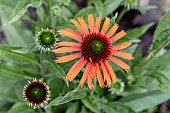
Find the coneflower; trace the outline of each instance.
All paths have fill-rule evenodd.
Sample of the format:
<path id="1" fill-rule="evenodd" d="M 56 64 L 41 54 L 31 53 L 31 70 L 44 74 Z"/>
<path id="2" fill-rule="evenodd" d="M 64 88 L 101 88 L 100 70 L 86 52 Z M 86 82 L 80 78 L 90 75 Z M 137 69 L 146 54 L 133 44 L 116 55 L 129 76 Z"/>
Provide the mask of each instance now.
<path id="1" fill-rule="evenodd" d="M 35 40 L 36 44 L 36 48 L 37 48 L 42 51 L 47 52 L 45 51 L 49 51 L 53 49 L 55 45 L 58 40 L 56 36 L 56 35 L 53 30 L 49 30 L 48 28 L 44 29 L 43 29 L 36 34 Z"/>
<path id="2" fill-rule="evenodd" d="M 43 82 L 43 79 L 36 80 L 38 79 L 34 78 L 33 81 L 28 81 L 28 84 L 24 86 L 23 95 L 24 99 L 27 101 L 29 106 L 34 107 L 34 109 L 40 107 L 44 107 L 47 103 L 48 100 L 50 100 L 50 93 L 49 88 L 46 84 L 46 83 Z"/>
<path id="3" fill-rule="evenodd" d="M 115 57 L 120 57 L 126 59 L 131 60 L 133 59 L 132 54 L 125 52 L 119 51 L 128 47 L 133 43 L 131 42 L 125 42 L 114 46 L 110 45 L 115 42 L 121 38 L 125 35 L 126 35 L 125 31 L 123 30 L 116 34 L 115 33 L 119 26 L 116 24 L 113 25 L 110 30 L 108 30 L 110 22 L 110 18 L 106 17 L 106 19 L 104 22 L 102 29 L 100 31 L 101 17 L 97 17 L 95 22 L 94 23 L 93 15 L 89 13 L 88 17 L 89 29 L 85 22 L 83 18 L 81 17 L 78 18 L 78 23 L 75 19 L 71 19 L 71 22 L 77 27 L 80 32 L 78 32 L 75 30 L 68 28 L 63 29 L 65 30 L 58 30 L 59 34 L 69 37 L 77 41 L 77 42 L 58 42 L 56 48 L 53 49 L 53 52 L 58 54 L 59 53 L 74 52 L 76 53 L 60 57 L 57 57 L 56 62 L 57 63 L 61 63 L 80 58 L 72 67 L 69 71 L 66 77 L 67 81 L 72 81 L 86 64 L 86 68 L 82 77 L 80 81 L 79 86 L 83 86 L 83 85 L 87 79 L 88 85 L 88 86 L 91 90 L 93 88 L 92 79 L 96 79 L 97 77 L 100 87 L 104 87 L 105 86 L 110 87 L 112 83 L 112 80 L 115 84 L 116 82 L 116 76 L 111 66 L 108 61 L 109 60 L 113 62 L 119 66 L 127 71 L 131 70 L 130 69 L 130 66 Z M 106 86 L 105 84 L 106 81 Z"/>

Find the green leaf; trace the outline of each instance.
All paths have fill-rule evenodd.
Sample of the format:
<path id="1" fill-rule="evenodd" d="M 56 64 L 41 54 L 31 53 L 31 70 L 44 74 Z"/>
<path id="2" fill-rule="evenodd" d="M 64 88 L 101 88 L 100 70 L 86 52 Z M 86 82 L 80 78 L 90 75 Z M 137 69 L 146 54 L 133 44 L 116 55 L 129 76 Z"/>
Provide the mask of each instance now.
<path id="1" fill-rule="evenodd" d="M 86 108 L 86 107 L 82 105 L 81 108 L 81 112 L 79 113 L 89 113 Z"/>
<path id="2" fill-rule="evenodd" d="M 29 53 L 31 54 L 21 54 L 13 52 L 10 50 L 19 49 L 19 47 L 5 46 L 0 46 L 0 56 L 2 59 L 9 60 L 14 62 L 23 64 L 34 63 L 38 65 L 40 64 L 37 62 L 35 57 L 34 54 Z"/>
<path id="3" fill-rule="evenodd" d="M 103 5 L 104 9 L 103 7 L 103 11 L 102 15 L 103 13 L 103 18 L 104 18 L 110 14 L 115 10 L 116 10 L 116 7 L 117 9 L 123 0 L 106 0 Z"/>
<path id="4" fill-rule="evenodd" d="M 170 28 L 168 29 L 166 29 L 158 34 L 158 36 L 157 34 L 155 38 L 154 36 L 153 46 L 151 48 L 150 53 L 151 57 L 153 54 L 153 56 L 157 54 L 160 50 L 170 42 Z"/>
<path id="5" fill-rule="evenodd" d="M 98 111 L 95 104 L 93 103 L 92 98 L 91 100 L 89 96 L 85 96 L 87 97 L 81 99 L 82 103 L 88 108 L 92 111 L 96 113 L 98 113 Z"/>
<path id="6" fill-rule="evenodd" d="M 67 108 L 66 113 L 76 113 L 78 109 L 78 103 L 77 102 L 68 107 L 68 110 Z"/>
<path id="7" fill-rule="evenodd" d="M 14 104 L 10 110 L 9 109 L 8 113 L 35 113 L 33 109 L 29 107 L 26 103 L 19 102 L 15 104 Z"/>
<path id="8" fill-rule="evenodd" d="M 33 52 L 37 49 L 35 49 L 36 44 L 34 43 L 31 44 L 26 47 L 21 49 L 13 50 L 11 51 L 18 53 L 25 54 Z"/>
<path id="9" fill-rule="evenodd" d="M 94 13 L 96 11 L 95 7 L 91 6 L 89 6 L 87 7 L 82 9 L 76 14 L 75 14 L 74 18 L 77 18 L 83 16 L 81 17 L 87 18 L 87 14 Z M 97 17 L 97 12 L 96 15 Z M 93 16 L 94 16 L 94 15 L 93 14 Z"/>
<path id="10" fill-rule="evenodd" d="M 99 96 L 100 96 L 104 95 L 104 91 L 103 88 L 102 88 L 98 85 L 96 85 L 95 88 L 94 92 Z"/>
<path id="11" fill-rule="evenodd" d="M 157 8 L 157 6 L 150 6 L 152 5 L 148 6 L 149 5 L 145 6 L 139 6 L 138 10 L 142 12 L 145 11 L 152 10 Z"/>
<path id="12" fill-rule="evenodd" d="M 129 107 L 117 102 L 107 102 L 109 103 L 104 104 L 104 109 L 106 112 L 107 113 L 135 113 L 135 111 L 134 111 L 130 108 Z"/>
<path id="13" fill-rule="evenodd" d="M 61 3 L 59 4 L 63 4 L 68 6 L 71 2 L 71 0 L 56 0 L 59 2 Z"/>
<path id="14" fill-rule="evenodd" d="M 158 72 L 162 73 L 164 75 L 169 79 L 170 79 L 170 65 L 169 61 L 170 55 L 170 51 L 168 51 L 164 53 L 159 54 L 161 53 L 156 54 L 158 55 L 154 57 L 153 58 L 148 60 L 149 59 L 144 59 L 139 62 L 135 67 L 134 65 L 135 69 L 134 71 L 140 74 L 141 75 L 147 75 L 145 74 L 149 75 L 148 72 L 148 71 L 152 73 L 153 72 L 155 72 L 155 70 Z"/>
<path id="15" fill-rule="evenodd" d="M 20 68 L 22 70 L 26 73 L 29 74 L 36 76 L 40 76 L 41 74 L 40 73 L 42 72 L 38 71 L 37 71 L 39 67 L 35 68 L 32 64 L 32 66 L 28 65 L 23 67 L 22 65 Z"/>
<path id="16" fill-rule="evenodd" d="M 70 61 L 66 63 L 62 63 L 61 66 L 65 71 L 66 72 L 68 72 L 71 68 L 76 62 L 78 60 L 73 60 L 71 61 Z"/>
<path id="17" fill-rule="evenodd" d="M 49 78 L 48 82 L 49 80 L 49 85 L 51 93 L 51 98 L 50 96 L 51 100 L 52 100 L 56 98 L 62 94 L 63 92 L 64 94 L 64 90 L 66 86 L 67 87 L 62 79 L 56 78 L 58 77 L 52 76 L 54 77 L 50 78 Z"/>
<path id="18" fill-rule="evenodd" d="M 63 97 L 59 97 L 55 99 L 46 106 L 47 108 L 52 106 L 56 106 L 66 103 L 71 102 L 69 101 L 80 99 L 86 96 L 87 90 L 85 89 L 78 89 L 78 88 L 74 90 L 69 92 L 64 96 Z"/>
<path id="19" fill-rule="evenodd" d="M 134 71 L 136 71 L 136 68 L 139 68 L 135 66 L 137 65 L 141 62 L 142 56 L 142 47 L 140 47 L 136 49 L 136 52 L 134 56 L 134 60 L 132 60 L 132 71 L 136 72 Z"/>
<path id="20" fill-rule="evenodd" d="M 158 25 L 154 33 L 153 46 L 151 48 L 150 53 L 148 58 L 151 58 L 149 57 L 153 56 L 159 52 L 163 47 L 169 43 L 170 39 L 170 24 L 167 23 L 170 23 L 170 18 L 169 20 L 170 16 L 170 9 L 164 16 L 160 23 Z"/>
<path id="21" fill-rule="evenodd" d="M 95 5 L 95 7 L 100 17 L 101 16 L 102 16 L 103 9 L 103 5 L 102 0 L 93 0 L 93 2 Z"/>
<path id="22" fill-rule="evenodd" d="M 13 81 L 12 82 L 25 79 L 30 79 L 32 78 L 28 76 L 21 70 L 20 69 L 20 68 L 12 64 L 8 63 L 0 63 L 0 71 L 1 75 L 0 78 L 3 78 L 9 81 Z"/>
<path id="23" fill-rule="evenodd" d="M 5 100 L 0 100 L 0 113 L 7 113 L 7 112 L 11 107 L 12 106 L 10 102 L 9 104 L 9 101 Z"/>
<path id="24" fill-rule="evenodd" d="M 170 98 L 170 84 L 169 86 L 170 79 L 169 81 L 167 77 L 166 79 L 166 75 L 165 77 L 162 73 L 156 72 L 152 72 L 154 73 L 151 73 L 149 77 L 151 77 L 153 80 L 153 82 L 160 90 L 161 91 L 165 94 L 169 96 Z"/>
<path id="25" fill-rule="evenodd" d="M 167 51 L 167 52 L 159 56 L 153 58 L 145 65 L 145 67 L 146 65 L 145 70 L 149 70 L 153 72 L 157 71 L 162 72 L 167 70 L 165 69 L 170 69 L 170 65 L 169 61 L 170 55 L 170 51 Z M 168 77 L 170 80 L 170 74 L 169 77 L 167 75 L 167 79 Z M 164 73 L 163 73 L 164 75 L 166 74 Z"/>
<path id="26" fill-rule="evenodd" d="M 124 96 L 132 95 L 138 93 L 144 93 L 148 90 L 146 88 L 135 84 L 135 85 L 131 83 L 126 89 L 123 93 Z M 143 85 L 145 82 L 142 82 Z M 130 76 L 134 76 L 132 75 L 130 75 Z M 129 83 L 130 81 L 130 80 L 128 81 Z M 129 78 L 129 74 L 128 76 Z M 133 79 L 133 78 L 132 77 L 132 79 Z M 131 81 L 132 81 L 133 80 L 131 80 Z M 134 79 L 134 81 L 135 81 L 135 80 Z M 137 80 L 136 79 L 136 81 L 137 81 Z M 147 81 L 146 80 L 146 82 L 147 82 Z M 147 83 L 147 85 L 148 85 L 148 84 Z"/>
<path id="27" fill-rule="evenodd" d="M 9 22 L 3 25 L 4 26 L 8 25 L 16 21 L 21 17 L 24 15 L 27 10 L 28 7 L 33 6 L 31 7 L 36 7 L 36 8 L 41 6 L 42 2 L 41 0 L 28 0 L 30 1 L 24 0 L 19 0 L 16 5 L 10 17 L 10 18 Z"/>
<path id="28" fill-rule="evenodd" d="M 13 84 L 9 83 L 10 82 L 1 78 L 0 79 L 0 100 L 6 100 L 14 102 L 19 101 L 15 93 L 11 93 L 11 92 L 15 92 L 11 85 Z"/>
<path id="29" fill-rule="evenodd" d="M 134 28 L 126 31 L 127 35 L 123 37 L 126 38 L 129 40 L 133 40 L 132 39 L 138 38 L 144 34 L 154 23 L 151 23 L 144 25 L 140 27 Z"/>
<path id="30" fill-rule="evenodd" d="M 72 13 L 73 14 L 77 13 L 79 10 L 78 6 L 75 4 L 77 3 L 71 2 L 69 6 L 68 7 L 68 8 Z"/>
<path id="31" fill-rule="evenodd" d="M 119 40 L 113 44 L 116 44 L 114 45 L 118 44 L 131 40 L 133 41 L 131 42 L 140 42 L 140 40 L 138 38 L 144 34 L 154 23 L 150 23 L 139 27 L 134 28 L 126 31 L 126 35 L 120 40 Z"/>
<path id="32" fill-rule="evenodd" d="M 163 102 L 170 99 L 169 98 L 169 97 L 161 92 L 157 90 L 153 90 L 155 91 L 150 91 L 148 92 L 135 94 L 124 97 L 122 99 L 121 98 L 119 102 L 123 103 L 123 104 L 128 106 L 134 110 L 135 112 L 139 112 L 144 110 L 158 105 Z"/>
<path id="33" fill-rule="evenodd" d="M 70 17 L 71 19 L 73 15 L 68 8 L 63 6 L 62 9 L 61 17 L 66 21 L 69 21 L 70 19 Z"/>
<path id="34" fill-rule="evenodd" d="M 13 89 L 14 89 L 14 92 L 13 92 L 17 97 L 19 99 L 19 103 L 21 101 L 23 101 L 23 91 L 24 87 L 28 82 L 28 80 L 22 80 L 15 82 L 11 84 Z M 30 80 L 33 78 L 29 79 Z"/>
<path id="35" fill-rule="evenodd" d="M 170 24 L 167 23 L 170 23 L 170 18 L 169 20 L 170 16 L 170 11 L 169 9 L 162 19 L 158 25 L 154 33 L 154 43 L 156 39 L 157 40 L 158 37 L 159 39 L 158 35 L 162 33 L 164 31 L 168 29 L 170 29 Z"/>
<path id="36" fill-rule="evenodd" d="M 104 109 L 106 113 L 120 113 L 118 112 L 113 109 L 113 105 L 112 107 L 104 105 L 105 107 L 105 109 Z"/>
<path id="37" fill-rule="evenodd" d="M 50 22 L 49 23 L 48 18 L 45 17 L 47 17 L 47 13 L 45 11 L 43 7 L 40 7 L 36 9 L 37 11 L 36 10 L 38 18 L 37 22 L 34 22 L 37 24 L 35 28 L 32 28 L 32 29 L 34 32 L 34 34 L 37 33 L 43 29 L 41 28 L 47 28 L 45 27 L 49 26 Z M 49 10 L 52 11 L 52 9 Z M 52 14 L 51 15 L 52 17 Z M 33 22 L 33 24 L 34 24 L 34 23 Z M 33 25 L 33 27 L 34 27 L 34 26 Z"/>
<path id="38" fill-rule="evenodd" d="M 166 113 L 170 113 L 170 110 L 166 111 L 168 112 L 164 112 Z"/>
<path id="39" fill-rule="evenodd" d="M 33 35 L 32 32 L 29 30 L 24 28 L 23 24 L 21 22 L 17 21 L 16 22 L 7 26 L 3 27 L 2 26 L 2 30 L 5 36 L 6 40 L 9 45 L 16 46 L 22 46 L 24 47 L 29 44 L 34 42 L 33 37 L 32 39 Z M 9 16 L 11 13 L 11 12 L 13 9 L 9 7 L 6 7 L 2 6 L 1 8 L 0 6 L 0 10 L 2 23 L 7 23 L 8 21 Z"/>
<path id="40" fill-rule="evenodd" d="M 52 60 L 46 61 L 48 60 L 44 60 L 43 63 L 47 64 L 46 65 L 49 69 L 51 73 L 55 75 L 55 76 L 64 80 L 67 85 L 68 86 L 69 86 L 68 82 L 65 78 L 66 74 L 65 72 L 61 67 L 61 66 L 56 63 Z"/>
<path id="41" fill-rule="evenodd" d="M 103 6 L 102 19 L 103 19 L 110 14 L 117 8 L 118 8 L 118 7 L 123 0 L 108 0 L 104 2 Z M 87 6 L 89 7 L 84 8 L 77 13 L 74 17 L 75 18 L 81 17 L 81 16 L 85 18 L 86 21 L 87 18 L 87 14 L 88 14 L 92 13 L 94 17 L 98 16 L 97 12 L 96 11 L 95 7 L 91 6 Z"/>
<path id="42" fill-rule="evenodd" d="M 15 7 L 18 1 L 19 0 L 13 0 L 13 2 L 10 1 L 12 0 L 0 0 L 0 5 L 5 6 L 11 7 Z"/>

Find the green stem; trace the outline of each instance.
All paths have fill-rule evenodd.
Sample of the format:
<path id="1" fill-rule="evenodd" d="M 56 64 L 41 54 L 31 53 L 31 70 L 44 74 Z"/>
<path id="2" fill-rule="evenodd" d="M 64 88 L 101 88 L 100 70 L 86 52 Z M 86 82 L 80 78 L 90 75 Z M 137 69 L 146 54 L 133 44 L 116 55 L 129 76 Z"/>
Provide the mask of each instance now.
<path id="1" fill-rule="evenodd" d="M 149 52 L 151 53 L 147 56 L 146 60 L 147 58 L 147 61 L 150 61 L 151 58 L 153 58 L 153 52 Z"/>
<path id="2" fill-rule="evenodd" d="M 94 86 L 90 93 L 91 97 L 92 96 L 94 95 L 94 91 L 96 87 L 97 81 L 95 81 L 94 84 Z"/>
<path id="3" fill-rule="evenodd" d="M 38 108 L 38 112 L 41 113 L 42 113 L 42 112 L 41 108 Z"/>
<path id="4" fill-rule="evenodd" d="M 43 66 L 43 53 L 44 52 L 40 51 L 40 72 L 42 77 L 44 77 L 45 76 Z"/>
<path id="5" fill-rule="evenodd" d="M 51 23 L 51 27 L 54 28 L 55 28 L 57 21 L 57 17 L 55 15 L 52 19 L 51 17 L 52 22 Z"/>
<path id="6" fill-rule="evenodd" d="M 154 57 L 153 53 L 154 55 L 154 53 L 151 52 L 144 60 L 143 64 L 142 62 L 143 66 L 142 65 L 139 73 L 143 73 L 141 74 L 144 75 L 149 72 L 145 70 L 147 69 L 145 69 L 151 62 Z"/>
<path id="7" fill-rule="evenodd" d="M 120 22 L 120 21 L 124 15 L 128 10 L 124 8 L 120 13 L 117 19 L 116 18 L 116 23 Z"/>
<path id="8" fill-rule="evenodd" d="M 38 111 L 40 113 L 47 113 L 45 109 L 46 108 L 39 108 Z"/>
<path id="9" fill-rule="evenodd" d="M 43 108 L 44 112 L 44 113 L 48 113 L 47 109 L 45 108 Z"/>
<path id="10" fill-rule="evenodd" d="M 38 111 L 40 113 L 49 113 L 46 108 L 42 107 L 43 108 L 39 108 Z"/>

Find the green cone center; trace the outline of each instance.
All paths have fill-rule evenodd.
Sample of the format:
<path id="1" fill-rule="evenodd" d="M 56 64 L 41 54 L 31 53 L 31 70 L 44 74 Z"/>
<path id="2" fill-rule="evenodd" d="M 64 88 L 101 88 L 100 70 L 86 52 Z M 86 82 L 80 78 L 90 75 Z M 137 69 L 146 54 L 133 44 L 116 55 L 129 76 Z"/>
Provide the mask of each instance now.
<path id="1" fill-rule="evenodd" d="M 52 32 L 44 32 L 39 36 L 40 40 L 39 40 L 42 45 L 45 46 L 49 46 L 54 44 L 55 42 L 55 37 Z"/>
<path id="2" fill-rule="evenodd" d="M 99 53 L 103 51 L 104 47 L 103 42 L 102 42 L 99 40 L 96 40 L 92 41 L 90 46 L 95 53 Z"/>
<path id="3" fill-rule="evenodd" d="M 43 89 L 42 89 L 39 87 L 35 87 L 33 88 L 32 89 L 30 93 L 31 97 L 32 98 L 37 100 L 41 100 L 43 98 L 44 94 L 43 93 Z"/>
<path id="4" fill-rule="evenodd" d="M 120 82 L 116 82 L 113 86 L 116 90 L 120 90 L 121 88 L 121 83 Z"/>

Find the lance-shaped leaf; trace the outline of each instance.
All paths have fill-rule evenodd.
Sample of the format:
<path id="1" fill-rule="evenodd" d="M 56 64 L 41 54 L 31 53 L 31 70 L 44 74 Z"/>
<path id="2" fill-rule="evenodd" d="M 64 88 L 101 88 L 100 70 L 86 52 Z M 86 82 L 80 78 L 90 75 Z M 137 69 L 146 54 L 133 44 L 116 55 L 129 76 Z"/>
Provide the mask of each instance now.
<path id="1" fill-rule="evenodd" d="M 67 86 L 69 86 L 68 82 L 65 78 L 66 74 L 65 72 L 61 67 L 61 66 L 57 64 L 52 60 L 46 61 L 48 60 L 44 60 L 43 63 L 45 63 L 45 64 L 49 69 L 51 73 L 49 74 L 52 74 L 56 76 L 57 77 L 62 79 L 66 82 Z"/>
<path id="2" fill-rule="evenodd" d="M 22 54 L 13 52 L 12 50 L 21 48 L 19 47 L 5 46 L 0 46 L 0 57 L 5 60 L 13 61 L 14 62 L 24 64 L 34 63 L 35 64 L 40 65 L 36 60 L 35 55 L 31 53 L 29 54 Z"/>
<path id="3" fill-rule="evenodd" d="M 86 96 L 87 92 L 87 90 L 85 89 L 78 89 L 78 88 L 74 90 L 67 93 L 65 96 L 59 97 L 55 99 L 46 106 L 47 108 L 53 106 L 57 106 L 71 101 L 74 100 L 80 99 Z"/>

